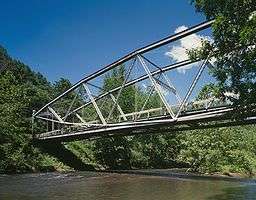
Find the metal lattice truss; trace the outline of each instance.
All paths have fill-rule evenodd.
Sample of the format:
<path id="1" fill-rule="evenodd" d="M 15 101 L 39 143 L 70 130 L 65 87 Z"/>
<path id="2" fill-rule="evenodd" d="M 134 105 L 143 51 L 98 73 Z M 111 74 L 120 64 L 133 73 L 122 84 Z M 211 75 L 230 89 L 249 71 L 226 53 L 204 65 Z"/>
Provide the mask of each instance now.
<path id="1" fill-rule="evenodd" d="M 161 132 L 175 130 L 185 130 L 199 128 L 206 122 L 211 126 L 210 122 L 214 122 L 219 121 L 219 124 L 225 124 L 227 119 L 226 114 L 231 112 L 233 109 L 230 103 L 222 99 L 218 99 L 212 96 L 205 99 L 196 100 L 196 95 L 199 91 L 197 87 L 207 67 L 211 67 L 210 59 L 212 58 L 210 54 L 207 59 L 194 61 L 190 60 L 185 60 L 180 62 L 163 65 L 156 64 L 149 56 L 165 45 L 172 43 L 197 32 L 201 31 L 210 27 L 214 20 L 205 22 L 137 50 L 127 55 L 113 63 L 90 75 L 84 78 L 60 95 L 47 104 L 38 111 L 33 113 L 33 122 L 34 126 L 38 123 L 46 128 L 45 133 L 35 134 L 35 138 L 47 140 L 53 139 L 58 140 L 70 140 L 84 138 L 99 137 L 120 134 L 133 134 L 149 132 Z M 192 80 L 179 81 L 179 90 L 174 83 L 175 76 L 170 79 L 170 73 L 177 74 L 177 69 L 186 67 L 193 65 L 194 73 L 190 76 Z"/>

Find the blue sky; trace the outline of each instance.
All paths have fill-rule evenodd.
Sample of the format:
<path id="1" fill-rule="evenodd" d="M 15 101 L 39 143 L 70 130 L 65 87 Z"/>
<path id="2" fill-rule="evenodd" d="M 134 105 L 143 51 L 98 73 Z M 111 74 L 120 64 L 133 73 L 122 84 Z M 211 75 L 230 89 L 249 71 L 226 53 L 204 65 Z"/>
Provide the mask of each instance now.
<path id="1" fill-rule="evenodd" d="M 0 44 L 6 48 L 11 56 L 18 59 L 27 64 L 34 70 L 40 72 L 53 82 L 62 77 L 70 79 L 73 83 L 109 63 L 115 60 L 134 49 L 155 41 L 174 33 L 175 29 L 181 25 L 190 26 L 198 23 L 204 21 L 204 17 L 200 14 L 195 12 L 194 7 L 190 4 L 190 0 L 178 0 L 174 1 L 166 0 L 128 0 L 100 0 L 28 0 L 12 0 L 8 1 L 0 0 L 1 5 L 0 10 Z"/>

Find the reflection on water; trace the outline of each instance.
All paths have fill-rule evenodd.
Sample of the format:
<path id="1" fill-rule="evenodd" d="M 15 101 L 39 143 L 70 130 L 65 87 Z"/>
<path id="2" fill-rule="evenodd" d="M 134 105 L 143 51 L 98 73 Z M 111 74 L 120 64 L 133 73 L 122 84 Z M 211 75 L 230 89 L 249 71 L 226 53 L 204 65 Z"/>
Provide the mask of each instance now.
<path id="1" fill-rule="evenodd" d="M 232 199 L 237 200 L 241 200 L 256 199 L 256 185 L 248 183 L 233 182 L 213 180 L 200 180 L 157 177 L 149 176 L 129 175 L 109 174 L 88 172 L 78 172 L 74 173 L 63 174 L 57 173 L 36 174 L 16 175 L 0 175 L 0 199 L 3 200 L 35 200 L 71 200 L 106 200 L 111 199 L 134 200 L 139 200 L 143 199 L 148 200 L 168 200 L 172 199 L 193 200 L 199 200 L 203 199 L 216 200 L 228 200 Z"/>

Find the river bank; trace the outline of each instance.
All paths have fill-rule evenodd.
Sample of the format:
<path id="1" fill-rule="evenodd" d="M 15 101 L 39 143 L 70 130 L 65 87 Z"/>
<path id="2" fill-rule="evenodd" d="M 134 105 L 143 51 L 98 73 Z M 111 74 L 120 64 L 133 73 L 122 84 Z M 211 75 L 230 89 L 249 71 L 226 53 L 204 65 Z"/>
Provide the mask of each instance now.
<path id="1" fill-rule="evenodd" d="M 179 178 L 192 179 L 190 178 L 204 180 L 202 179 L 215 180 L 233 181 L 248 182 L 255 182 L 256 184 L 256 177 L 254 176 L 248 176 L 247 174 L 239 173 L 223 173 L 219 172 L 211 173 L 206 173 L 192 172 L 187 168 L 171 168 L 169 169 L 142 169 L 120 170 L 97 170 L 85 171 L 83 172 L 98 173 L 104 173 L 117 174 L 138 175 L 152 176 L 167 177 Z M 29 174 L 34 174 L 55 173 L 66 174 L 80 172 L 78 171 L 73 170 L 70 168 L 56 168 L 58 169 L 52 168 L 48 168 L 47 170 L 28 172 L 14 173 L 0 174 L 1 175 L 8 175 Z M 84 171 L 79 171 L 82 172 Z"/>
<path id="2" fill-rule="evenodd" d="M 213 180 L 236 181 L 243 182 L 251 182 L 256 183 L 256 178 L 254 177 L 250 177 L 244 174 L 238 173 L 232 173 L 228 174 L 216 173 L 208 174 L 208 173 L 188 172 L 188 170 L 186 169 L 182 169 L 174 168 L 172 169 L 151 169 L 131 170 L 111 170 L 101 171 L 104 172 L 112 173 L 125 174 L 142 175 L 151 176 L 170 177 L 179 178 L 191 179 L 191 178 L 195 179 L 199 179 L 204 180 L 202 179 Z"/>

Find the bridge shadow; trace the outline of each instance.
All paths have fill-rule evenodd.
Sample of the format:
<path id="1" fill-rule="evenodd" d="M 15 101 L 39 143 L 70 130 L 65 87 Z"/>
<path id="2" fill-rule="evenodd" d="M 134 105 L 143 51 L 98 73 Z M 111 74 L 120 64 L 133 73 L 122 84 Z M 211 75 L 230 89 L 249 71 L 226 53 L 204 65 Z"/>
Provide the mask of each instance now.
<path id="1" fill-rule="evenodd" d="M 36 146 L 43 152 L 48 154 L 56 158 L 61 162 L 66 165 L 74 169 L 74 170 L 85 171 L 95 171 L 95 168 L 91 165 L 85 163 L 79 158 L 71 151 L 66 148 L 65 147 L 61 142 L 52 141 L 48 142 L 50 141 L 44 142 L 46 141 L 39 142 L 41 141 L 37 141 L 33 144 Z"/>

